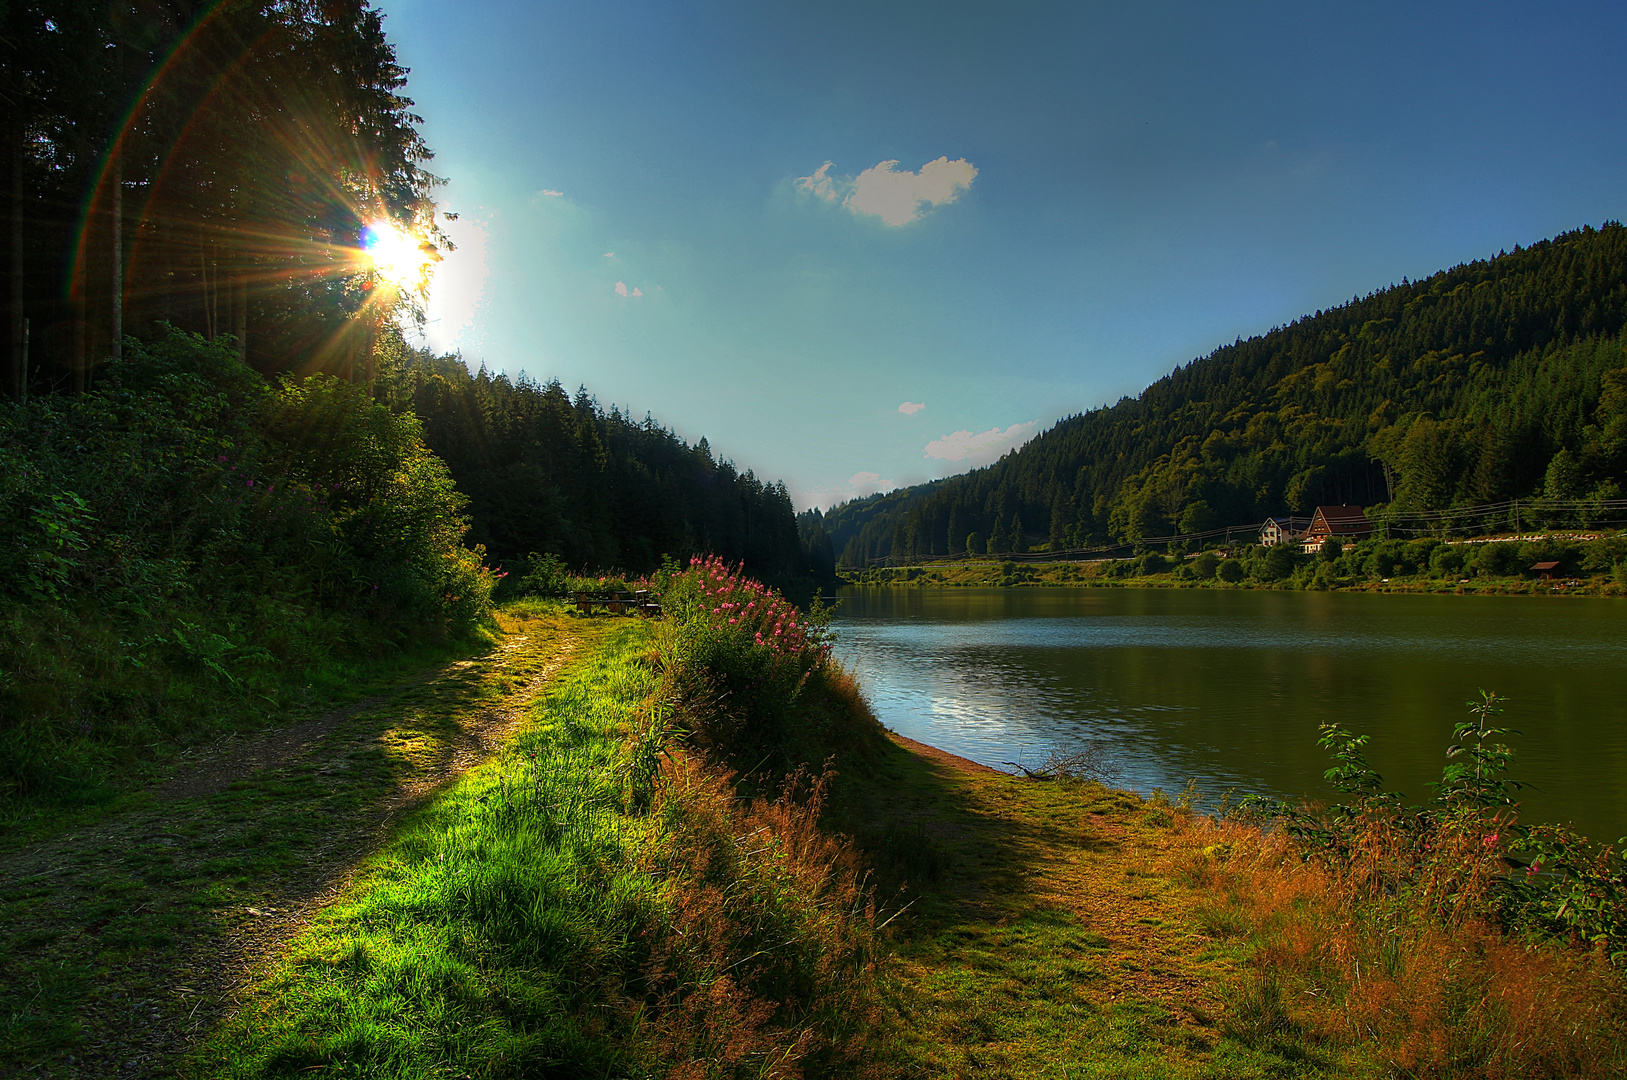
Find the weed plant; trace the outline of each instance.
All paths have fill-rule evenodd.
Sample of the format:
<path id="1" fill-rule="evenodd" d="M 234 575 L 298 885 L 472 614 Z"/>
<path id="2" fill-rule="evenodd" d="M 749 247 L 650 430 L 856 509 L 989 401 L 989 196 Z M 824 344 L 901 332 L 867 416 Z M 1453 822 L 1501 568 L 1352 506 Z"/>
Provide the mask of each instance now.
<path id="1" fill-rule="evenodd" d="M 1622 976 L 1624 916 L 1621 857 L 1557 829 L 1520 825 L 1505 729 L 1496 725 L 1499 698 L 1487 693 L 1470 705 L 1472 720 L 1456 724 L 1443 775 L 1430 805 L 1410 806 L 1388 789 L 1363 756 L 1367 739 L 1330 723 L 1320 738 L 1336 762 L 1326 775 L 1345 801 L 1321 811 L 1245 799 L 1241 816 L 1196 825 L 1211 833 L 1186 870 L 1188 881 L 1216 897 L 1203 915 L 1213 936 L 1246 940 L 1253 976 L 1241 990 L 1232 1033 L 1261 1045 L 1326 1040 L 1371 1041 L 1397 1076 L 1541 1077 L 1614 1075 L 1627 1064 L 1627 995 Z"/>

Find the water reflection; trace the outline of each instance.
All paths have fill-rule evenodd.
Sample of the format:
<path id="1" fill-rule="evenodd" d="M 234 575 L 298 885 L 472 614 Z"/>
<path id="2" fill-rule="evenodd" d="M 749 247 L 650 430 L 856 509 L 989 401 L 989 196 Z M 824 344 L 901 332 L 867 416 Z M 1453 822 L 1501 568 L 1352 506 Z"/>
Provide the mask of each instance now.
<path id="1" fill-rule="evenodd" d="M 1318 724 L 1329 718 L 1374 735 L 1371 757 L 1392 785 L 1421 800 L 1439 771 L 1451 724 L 1464 715 L 1463 703 L 1483 686 L 1511 698 L 1505 719 L 1520 730 L 1516 775 L 1541 787 L 1526 797 L 1528 816 L 1575 821 L 1587 834 L 1610 839 L 1627 832 L 1627 602 L 1537 597 L 1445 597 L 1199 590 L 846 590 L 841 595 L 839 654 L 857 671 L 882 721 L 901 733 L 986 763 L 1037 762 L 1050 747 L 1097 741 L 1110 745 L 1128 787 L 1174 789 L 1195 778 L 1210 793 L 1231 788 L 1287 795 L 1318 794 L 1326 759 L 1315 743 Z"/>

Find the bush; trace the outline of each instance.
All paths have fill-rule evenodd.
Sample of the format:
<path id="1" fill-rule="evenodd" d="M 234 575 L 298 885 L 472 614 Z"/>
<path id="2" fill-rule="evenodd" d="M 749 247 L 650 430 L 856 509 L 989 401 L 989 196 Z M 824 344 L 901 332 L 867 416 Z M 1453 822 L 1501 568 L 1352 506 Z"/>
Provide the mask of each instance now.
<path id="1" fill-rule="evenodd" d="M 190 727 L 218 725 L 237 707 L 261 717 L 289 683 L 302 693 L 304 665 L 389 652 L 404 642 L 469 632 L 488 611 L 491 579 L 477 550 L 462 547 L 463 503 L 442 463 L 423 447 L 415 418 L 395 416 L 360 389 L 328 378 L 289 381 L 274 389 L 241 363 L 229 346 L 173 331 L 156 343 L 127 342 L 124 360 L 106 365 L 97 388 L 81 395 L 36 398 L 0 412 L 0 758 L 0 799 L 102 789 L 113 756 L 173 740 Z M 26 762 L 54 759 L 60 764 L 36 770 Z"/>
<path id="2" fill-rule="evenodd" d="M 1164 555 L 1148 551 L 1135 560 L 1135 574 L 1141 576 L 1149 576 L 1168 572 L 1170 568 L 1170 561 Z"/>
<path id="3" fill-rule="evenodd" d="M 1256 560 L 1252 569 L 1255 577 L 1266 582 L 1277 581 L 1290 576 L 1303 557 L 1295 545 L 1285 544 L 1278 544 L 1265 549 L 1264 556 Z"/>
<path id="4" fill-rule="evenodd" d="M 1445 577 L 1458 577 L 1466 567 L 1467 559 L 1461 546 L 1441 544 L 1431 554 L 1429 560 L 1430 569 L 1438 575 Z"/>
<path id="5" fill-rule="evenodd" d="M 693 559 L 688 570 L 674 578 L 662 597 L 674 625 L 663 647 L 664 693 L 675 705 L 677 723 L 688 731 L 689 743 L 716 761 L 773 778 L 783 777 L 805 763 L 821 761 L 832 752 L 856 749 L 874 735 L 874 722 L 850 710 L 821 709 L 844 676 L 831 660 L 828 628 L 830 610 L 819 607 L 805 615 L 781 596 L 716 558 Z"/>
<path id="6" fill-rule="evenodd" d="M 1200 580 L 1209 580 L 1214 578 L 1221 563 L 1219 558 L 1213 551 L 1204 551 L 1197 555 L 1190 563 L 1193 572 Z"/>
<path id="7" fill-rule="evenodd" d="M 1234 558 L 1221 560 L 1217 569 L 1217 576 L 1220 580 L 1230 583 L 1241 582 L 1245 576 L 1245 570 L 1240 561 Z"/>

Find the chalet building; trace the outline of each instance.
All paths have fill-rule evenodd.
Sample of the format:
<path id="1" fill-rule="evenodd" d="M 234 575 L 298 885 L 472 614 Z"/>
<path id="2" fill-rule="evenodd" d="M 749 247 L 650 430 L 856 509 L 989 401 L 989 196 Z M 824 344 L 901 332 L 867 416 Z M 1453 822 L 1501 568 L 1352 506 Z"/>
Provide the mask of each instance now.
<path id="1" fill-rule="evenodd" d="M 1366 517 L 1361 506 L 1318 506 L 1302 539 L 1303 549 L 1308 552 L 1319 552 L 1326 540 L 1337 537 L 1342 541 L 1353 541 L 1367 538 L 1373 533 L 1373 524 Z"/>
<path id="2" fill-rule="evenodd" d="M 1260 542 L 1263 546 L 1270 547 L 1280 543 L 1295 541 L 1303 535 L 1311 523 L 1311 518 L 1289 516 L 1268 518 L 1261 531 Z"/>

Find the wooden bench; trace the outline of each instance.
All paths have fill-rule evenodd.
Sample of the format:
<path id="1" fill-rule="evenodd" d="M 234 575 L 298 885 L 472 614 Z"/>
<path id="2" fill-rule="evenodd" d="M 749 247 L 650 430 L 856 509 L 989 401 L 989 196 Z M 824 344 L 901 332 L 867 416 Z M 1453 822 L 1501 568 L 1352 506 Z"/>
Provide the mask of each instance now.
<path id="1" fill-rule="evenodd" d="M 581 614 L 592 615 L 596 607 L 603 607 L 609 614 L 636 613 L 646 617 L 655 617 L 663 614 L 660 603 L 651 601 L 648 590 L 626 591 L 614 591 L 579 591 L 574 594 L 577 611 Z"/>

